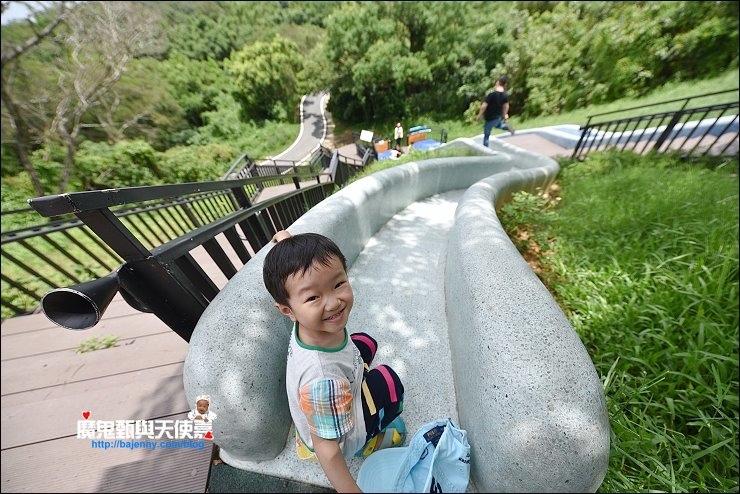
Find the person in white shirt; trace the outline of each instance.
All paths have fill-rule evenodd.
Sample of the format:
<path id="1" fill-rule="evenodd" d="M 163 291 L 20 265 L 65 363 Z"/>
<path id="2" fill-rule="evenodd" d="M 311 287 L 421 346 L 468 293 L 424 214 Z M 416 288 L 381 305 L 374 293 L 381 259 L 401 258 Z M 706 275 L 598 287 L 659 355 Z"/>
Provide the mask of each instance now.
<path id="1" fill-rule="evenodd" d="M 400 147 L 403 136 L 403 127 L 402 127 L 400 122 L 398 122 L 394 130 L 394 137 L 397 151 Z"/>

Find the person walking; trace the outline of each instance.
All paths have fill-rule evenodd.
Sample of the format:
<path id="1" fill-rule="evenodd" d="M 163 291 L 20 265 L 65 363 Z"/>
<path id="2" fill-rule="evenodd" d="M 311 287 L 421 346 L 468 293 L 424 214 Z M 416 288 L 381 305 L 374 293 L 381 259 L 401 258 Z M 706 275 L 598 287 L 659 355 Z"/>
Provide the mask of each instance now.
<path id="1" fill-rule="evenodd" d="M 514 128 L 506 123 L 509 118 L 509 95 L 506 89 L 508 78 L 504 75 L 497 80 L 494 90 L 489 93 L 484 100 L 476 117 L 476 121 L 484 120 L 483 131 L 484 129 L 483 145 L 488 148 L 490 134 L 494 127 L 500 129 L 510 131 L 513 136 L 515 132 Z"/>

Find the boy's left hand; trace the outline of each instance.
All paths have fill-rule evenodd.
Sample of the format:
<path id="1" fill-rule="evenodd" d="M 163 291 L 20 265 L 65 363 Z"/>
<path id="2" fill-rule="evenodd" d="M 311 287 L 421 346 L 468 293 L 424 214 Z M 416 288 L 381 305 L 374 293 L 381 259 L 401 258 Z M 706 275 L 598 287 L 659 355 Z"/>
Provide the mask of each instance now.
<path id="1" fill-rule="evenodd" d="M 283 240 L 292 236 L 287 230 L 282 230 L 277 232 L 276 232 L 274 236 L 272 238 L 272 242 L 277 243 Z"/>

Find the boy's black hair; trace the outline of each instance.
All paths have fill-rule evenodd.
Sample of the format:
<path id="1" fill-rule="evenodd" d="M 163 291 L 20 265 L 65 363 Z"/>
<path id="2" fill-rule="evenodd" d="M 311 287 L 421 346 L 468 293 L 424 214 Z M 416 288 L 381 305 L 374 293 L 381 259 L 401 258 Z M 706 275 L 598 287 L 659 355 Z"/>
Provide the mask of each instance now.
<path id="1" fill-rule="evenodd" d="M 499 84 L 505 87 L 506 86 L 508 82 L 508 77 L 505 75 L 501 75 L 498 80 Z"/>
<path id="2" fill-rule="evenodd" d="M 288 305 L 288 294 L 285 288 L 285 282 L 291 275 L 298 274 L 302 275 L 317 262 L 328 266 L 332 257 L 339 258 L 346 272 L 346 259 L 337 245 L 330 239 L 320 234 L 314 233 L 304 233 L 289 237 L 277 243 L 266 255 L 263 266 L 263 281 L 269 293 L 277 303 Z"/>

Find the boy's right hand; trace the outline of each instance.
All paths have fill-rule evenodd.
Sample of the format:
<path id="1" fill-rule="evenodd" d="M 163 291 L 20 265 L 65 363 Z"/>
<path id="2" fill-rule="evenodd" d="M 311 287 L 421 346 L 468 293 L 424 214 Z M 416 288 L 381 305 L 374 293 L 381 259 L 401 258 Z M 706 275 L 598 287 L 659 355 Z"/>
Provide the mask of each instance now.
<path id="1" fill-rule="evenodd" d="M 277 232 L 276 232 L 274 236 L 272 238 L 272 242 L 277 243 L 283 240 L 292 236 L 287 230 L 282 230 Z"/>

